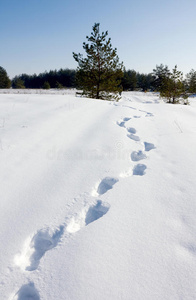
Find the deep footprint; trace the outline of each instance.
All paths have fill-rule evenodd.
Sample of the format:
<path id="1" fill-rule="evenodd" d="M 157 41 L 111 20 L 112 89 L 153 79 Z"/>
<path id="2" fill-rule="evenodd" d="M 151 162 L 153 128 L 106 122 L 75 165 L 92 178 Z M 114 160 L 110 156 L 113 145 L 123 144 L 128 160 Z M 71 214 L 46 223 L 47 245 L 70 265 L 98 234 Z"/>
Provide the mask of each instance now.
<path id="1" fill-rule="evenodd" d="M 146 142 L 144 142 L 145 151 L 149 151 L 156 148 L 154 145 L 154 144 Z"/>
<path id="2" fill-rule="evenodd" d="M 141 150 L 139 151 L 134 151 L 131 153 L 131 157 L 132 161 L 139 161 L 143 159 L 147 159 L 145 158 L 147 157 L 145 153 L 144 154 Z"/>
<path id="3" fill-rule="evenodd" d="M 117 124 L 118 125 L 121 127 L 125 127 L 125 122 L 123 121 L 118 121 Z"/>
<path id="4" fill-rule="evenodd" d="M 139 136 L 137 136 L 133 134 L 128 134 L 127 136 L 131 139 L 135 141 L 140 141 L 140 140 Z"/>
<path id="5" fill-rule="evenodd" d="M 23 285 L 17 293 L 12 299 L 13 300 L 40 300 L 40 298 L 39 294 L 34 285 L 35 284 L 31 282 L 28 284 Z"/>
<path id="6" fill-rule="evenodd" d="M 23 252 L 15 257 L 15 263 L 23 270 L 29 271 L 33 271 L 37 269 L 39 265 L 41 259 L 47 251 L 57 246 L 58 243 L 64 232 L 64 226 L 60 226 L 55 232 L 51 233 L 49 229 L 43 230 L 38 231 L 36 235 L 25 245 Z"/>
<path id="7" fill-rule="evenodd" d="M 104 216 L 108 211 L 110 209 L 110 205 L 108 203 L 104 203 L 100 200 L 97 200 L 95 205 L 93 205 L 87 208 L 85 208 L 76 216 L 72 218 L 70 222 L 67 226 L 66 230 L 70 233 L 74 233 L 78 231 L 82 228 Z"/>
<path id="8" fill-rule="evenodd" d="M 125 122 L 129 121 L 131 118 L 126 117 L 122 120 L 124 121 L 117 121 L 117 125 L 119 125 L 121 127 L 125 127 Z"/>
<path id="9" fill-rule="evenodd" d="M 131 118 L 127 117 L 126 117 L 122 120 L 125 122 L 129 121 Z"/>
<path id="10" fill-rule="evenodd" d="M 139 164 L 135 166 L 133 170 L 133 175 L 143 176 L 145 173 L 146 167 L 147 169 L 146 165 L 142 164 Z"/>
<path id="11" fill-rule="evenodd" d="M 134 134 L 136 133 L 136 129 L 131 127 L 127 128 L 127 130 L 129 133 Z"/>
<path id="12" fill-rule="evenodd" d="M 101 195 L 105 194 L 108 190 L 112 189 L 114 184 L 116 184 L 119 180 L 116 178 L 111 177 L 107 177 L 103 179 L 98 186 L 96 193 L 99 195 Z"/>
<path id="13" fill-rule="evenodd" d="M 87 225 L 97 220 L 107 213 L 110 207 L 110 205 L 108 204 L 103 204 L 101 200 L 98 200 L 96 205 L 89 207 L 89 208 L 87 212 L 85 220 L 85 224 Z"/>

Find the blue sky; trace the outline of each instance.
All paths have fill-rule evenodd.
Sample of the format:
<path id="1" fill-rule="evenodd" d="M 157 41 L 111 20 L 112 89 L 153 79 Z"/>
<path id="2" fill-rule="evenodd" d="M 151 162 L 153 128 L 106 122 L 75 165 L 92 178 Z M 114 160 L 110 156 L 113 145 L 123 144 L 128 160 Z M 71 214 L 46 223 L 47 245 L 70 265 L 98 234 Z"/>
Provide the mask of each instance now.
<path id="1" fill-rule="evenodd" d="M 4 67 L 10 77 L 24 73 L 30 74 L 63 68 L 76 68 L 77 64 L 72 57 L 72 52 L 83 52 L 82 44 L 86 39 L 86 35 L 90 35 L 94 23 L 99 21 L 102 32 L 108 30 L 113 45 L 117 50 L 120 60 L 124 62 L 126 69 L 134 69 L 139 72 L 148 73 L 158 64 L 164 63 L 172 69 L 176 63 L 179 69 L 186 74 L 192 69 L 196 69 L 196 41 L 195 37 L 196 27 L 196 0 L 106 0 L 4 0 L 0 0 L 0 66 Z"/>

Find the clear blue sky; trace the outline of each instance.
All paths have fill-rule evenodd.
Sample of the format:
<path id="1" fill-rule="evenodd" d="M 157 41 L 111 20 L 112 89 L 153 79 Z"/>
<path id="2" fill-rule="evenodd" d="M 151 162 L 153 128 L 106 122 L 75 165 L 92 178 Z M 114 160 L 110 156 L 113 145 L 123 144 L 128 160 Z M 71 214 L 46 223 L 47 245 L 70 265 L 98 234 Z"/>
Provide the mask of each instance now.
<path id="1" fill-rule="evenodd" d="M 196 0 L 95 0 L 0 0 L 0 66 L 4 67 L 10 77 L 24 73 L 30 74 L 63 68 L 76 68 L 77 64 L 72 57 L 72 52 L 82 52 L 82 44 L 86 39 L 86 35 L 90 35 L 93 24 L 99 21 L 102 31 L 108 30 L 113 46 L 117 48 L 120 60 L 124 62 L 126 69 L 134 69 L 140 72 L 149 73 L 157 64 L 164 63 L 172 69 L 176 63 L 179 69 L 186 74 L 192 69 L 196 69 Z"/>

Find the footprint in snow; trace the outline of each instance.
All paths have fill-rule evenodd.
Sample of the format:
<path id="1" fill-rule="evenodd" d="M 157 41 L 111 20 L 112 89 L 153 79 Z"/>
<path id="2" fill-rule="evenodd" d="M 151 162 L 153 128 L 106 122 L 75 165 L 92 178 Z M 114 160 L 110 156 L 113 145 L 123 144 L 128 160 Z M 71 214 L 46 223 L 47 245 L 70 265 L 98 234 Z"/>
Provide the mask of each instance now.
<path id="1" fill-rule="evenodd" d="M 131 157 L 132 161 L 139 161 L 143 159 L 146 159 L 147 157 L 145 153 L 144 153 L 140 150 L 138 151 L 134 151 L 131 153 Z"/>
<path id="2" fill-rule="evenodd" d="M 131 127 L 127 128 L 127 130 L 129 133 L 134 134 L 136 133 L 136 129 Z"/>
<path id="3" fill-rule="evenodd" d="M 196 255 L 196 245 L 192 243 L 187 243 L 183 245 L 185 249 L 187 249 L 188 252 L 193 255 Z"/>
<path id="4" fill-rule="evenodd" d="M 134 167 L 133 171 L 133 175 L 143 176 L 145 173 L 146 167 L 147 169 L 146 165 L 142 164 L 138 164 Z"/>
<path id="5" fill-rule="evenodd" d="M 89 224 L 97 220 L 102 217 L 107 213 L 110 208 L 110 206 L 108 203 L 104 203 L 100 200 L 97 200 L 95 204 L 89 207 L 84 208 L 77 216 L 73 217 L 72 218 L 69 224 L 68 224 L 66 228 L 67 232 L 72 233 L 74 233 L 78 231 Z"/>
<path id="6" fill-rule="evenodd" d="M 17 293 L 16 293 L 12 299 L 13 300 L 40 300 L 40 297 L 38 292 L 35 287 L 33 282 L 31 282 L 28 284 L 23 285 Z"/>
<path id="7" fill-rule="evenodd" d="M 132 134 L 129 134 L 126 136 L 135 141 L 140 141 L 140 140 L 139 136 L 137 136 L 131 133 Z"/>
<path id="8" fill-rule="evenodd" d="M 154 145 L 154 144 L 146 142 L 144 142 L 145 151 L 149 151 L 156 148 Z"/>
<path id="9" fill-rule="evenodd" d="M 140 141 L 140 140 L 139 136 L 137 136 L 135 135 L 136 131 L 136 129 L 132 127 L 128 127 L 130 128 L 127 128 L 127 130 L 129 133 L 127 136 L 131 139 L 135 141 Z"/>
<path id="10" fill-rule="evenodd" d="M 117 125 L 121 127 L 125 127 L 125 122 L 123 121 L 117 121 Z"/>
<path id="11" fill-rule="evenodd" d="M 194 243 L 188 242 L 190 243 L 182 243 L 176 247 L 176 248 L 178 255 L 179 255 L 185 259 L 185 260 L 188 259 L 195 257 L 196 253 L 196 245 Z"/>
<path id="12" fill-rule="evenodd" d="M 64 226 L 61 225 L 55 232 L 51 232 L 51 230 L 50 229 L 40 230 L 33 236 L 33 238 L 27 240 L 24 246 L 22 253 L 18 255 L 16 255 L 14 260 L 16 265 L 20 267 L 23 270 L 29 271 L 33 271 L 37 269 L 39 265 L 41 259 L 47 251 L 57 246 L 64 232 Z"/>
<path id="13" fill-rule="evenodd" d="M 96 197 L 97 196 L 105 194 L 108 190 L 112 189 L 114 184 L 116 184 L 119 180 L 117 178 L 109 177 L 105 177 L 98 185 L 94 190 L 92 193 L 92 195 Z"/>
<path id="14" fill-rule="evenodd" d="M 145 117 L 153 117 L 154 116 L 153 113 L 150 113 L 148 111 Z"/>
<path id="15" fill-rule="evenodd" d="M 121 127 L 125 127 L 125 123 L 131 119 L 131 118 L 126 117 L 122 119 L 124 120 L 122 121 L 117 121 L 117 125 L 119 125 Z"/>
<path id="16" fill-rule="evenodd" d="M 125 122 L 129 121 L 131 118 L 127 117 L 126 117 L 122 120 Z"/>

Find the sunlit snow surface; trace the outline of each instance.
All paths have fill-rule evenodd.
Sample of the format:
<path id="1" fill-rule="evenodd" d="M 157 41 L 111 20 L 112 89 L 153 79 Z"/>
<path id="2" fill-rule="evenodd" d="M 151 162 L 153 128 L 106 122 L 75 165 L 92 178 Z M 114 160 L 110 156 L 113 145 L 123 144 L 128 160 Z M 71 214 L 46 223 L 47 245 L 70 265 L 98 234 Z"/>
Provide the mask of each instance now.
<path id="1" fill-rule="evenodd" d="M 96 100 L 75 97 L 75 90 L 47 91 L 34 91 L 0 90 L 0 177 L 1 181 L 0 200 L 0 300 L 49 300 L 88 300 L 163 300 L 196 299 L 196 188 L 195 181 L 196 159 L 196 99 L 191 98 L 189 106 L 167 104 L 160 100 L 157 94 L 137 92 L 125 92 L 119 102 Z"/>

